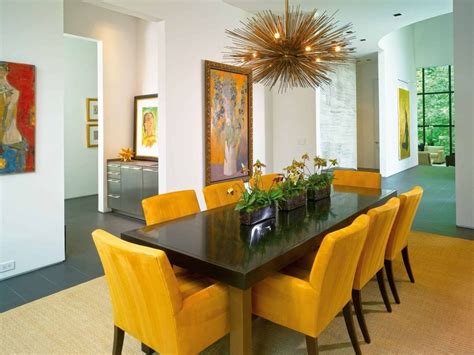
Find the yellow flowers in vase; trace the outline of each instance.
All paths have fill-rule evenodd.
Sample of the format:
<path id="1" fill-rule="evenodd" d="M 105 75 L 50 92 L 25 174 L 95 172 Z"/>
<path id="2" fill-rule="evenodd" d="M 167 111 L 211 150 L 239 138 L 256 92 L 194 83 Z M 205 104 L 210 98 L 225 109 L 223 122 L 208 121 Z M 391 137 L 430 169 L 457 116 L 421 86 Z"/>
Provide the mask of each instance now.
<path id="1" fill-rule="evenodd" d="M 118 155 L 121 160 L 121 161 L 126 162 L 131 161 L 134 155 L 134 151 L 130 148 L 122 148 Z"/>

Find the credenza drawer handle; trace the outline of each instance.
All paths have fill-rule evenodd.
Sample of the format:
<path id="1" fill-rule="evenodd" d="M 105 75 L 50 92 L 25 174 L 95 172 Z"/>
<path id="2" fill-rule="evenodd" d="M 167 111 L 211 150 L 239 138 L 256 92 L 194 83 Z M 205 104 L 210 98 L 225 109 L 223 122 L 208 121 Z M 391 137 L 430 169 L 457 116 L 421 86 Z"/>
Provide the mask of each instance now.
<path id="1" fill-rule="evenodd" d="M 106 181 L 116 183 L 120 183 L 120 180 L 114 179 L 109 179 Z"/>
<path id="2" fill-rule="evenodd" d="M 120 175 L 120 172 L 108 172 L 109 175 Z"/>
<path id="3" fill-rule="evenodd" d="M 117 168 L 121 166 L 118 164 L 109 164 L 106 166 L 113 168 Z"/>
<path id="4" fill-rule="evenodd" d="M 152 169 L 150 169 L 144 168 L 143 171 L 150 172 L 158 172 L 158 170 Z"/>
<path id="5" fill-rule="evenodd" d="M 119 199 L 120 197 L 120 195 L 116 195 L 108 194 L 108 197 L 116 199 Z"/>

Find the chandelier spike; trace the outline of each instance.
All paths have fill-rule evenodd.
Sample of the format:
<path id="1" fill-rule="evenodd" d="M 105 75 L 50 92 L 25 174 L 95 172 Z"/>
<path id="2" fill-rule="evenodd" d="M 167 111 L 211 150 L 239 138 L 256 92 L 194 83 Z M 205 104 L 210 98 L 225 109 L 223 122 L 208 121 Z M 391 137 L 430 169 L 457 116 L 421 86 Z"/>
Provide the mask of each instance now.
<path id="1" fill-rule="evenodd" d="M 276 14 L 270 10 L 265 10 L 256 14 L 242 23 L 243 27 L 235 30 L 226 30 L 227 35 L 232 39 L 232 45 L 226 48 L 230 51 L 225 53 L 225 59 L 233 64 L 248 67 L 253 70 L 254 80 L 272 88 L 279 83 L 279 91 L 283 92 L 290 88 L 299 87 L 315 87 L 330 83 L 329 73 L 335 71 L 335 65 L 349 62 L 354 48 L 350 48 L 351 41 L 355 38 L 352 31 L 352 24 L 340 25 L 335 18 L 335 13 L 330 15 L 325 11 L 320 14 L 315 10 L 308 12 L 303 12 L 299 6 L 294 7 L 289 5 L 289 0 L 285 0 L 285 8 L 283 16 Z M 351 35 L 347 35 L 348 30 Z"/>

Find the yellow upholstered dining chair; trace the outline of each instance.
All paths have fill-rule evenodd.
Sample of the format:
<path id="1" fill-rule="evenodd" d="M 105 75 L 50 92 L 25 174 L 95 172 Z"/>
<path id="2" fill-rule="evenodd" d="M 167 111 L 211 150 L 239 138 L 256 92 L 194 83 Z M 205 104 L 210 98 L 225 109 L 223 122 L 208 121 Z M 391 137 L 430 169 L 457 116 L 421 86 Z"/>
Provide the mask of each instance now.
<path id="1" fill-rule="evenodd" d="M 147 225 L 162 223 L 171 220 L 200 212 L 199 204 L 194 190 L 182 190 L 184 191 L 179 191 L 162 194 L 143 199 L 142 204 Z"/>
<path id="2" fill-rule="evenodd" d="M 333 186 L 345 186 L 366 188 L 381 189 L 381 174 L 373 172 L 360 171 L 348 170 L 334 170 L 334 175 Z"/>
<path id="3" fill-rule="evenodd" d="M 390 287 L 395 300 L 399 305 L 400 301 L 393 277 L 392 262 L 401 252 L 403 258 L 404 264 L 411 282 L 414 283 L 415 281 L 410 264 L 408 252 L 408 237 L 419 205 L 423 194 L 423 190 L 420 186 L 416 186 L 411 190 L 405 193 L 399 194 L 400 202 L 400 207 L 389 237 L 385 254 L 385 268 Z"/>
<path id="4" fill-rule="evenodd" d="M 313 263 L 311 270 L 291 266 L 278 273 L 274 274 L 260 282 L 252 290 L 252 303 L 253 313 L 275 323 L 305 334 L 309 355 L 318 353 L 317 339 L 320 334 L 342 309 L 353 347 L 356 353 L 361 354 L 353 324 L 351 310 L 351 292 L 357 265 L 368 231 L 370 218 L 366 215 L 360 215 L 350 226 L 331 233 L 325 236 Z"/>
<path id="5" fill-rule="evenodd" d="M 275 185 L 275 181 L 274 183 L 275 178 L 279 177 L 282 174 L 275 173 L 271 173 L 273 174 L 268 174 L 260 176 L 260 184 L 259 188 L 266 191 L 270 190 L 271 187 Z M 249 182 L 250 187 L 254 187 L 256 182 L 254 178 L 251 178 Z"/>
<path id="6" fill-rule="evenodd" d="M 358 321 L 365 341 L 370 344 L 370 338 L 362 310 L 361 295 L 362 288 L 376 275 L 380 291 L 385 305 L 388 312 L 392 311 L 385 287 L 383 272 L 384 268 L 384 259 L 387 242 L 399 208 L 400 202 L 398 198 L 391 198 L 387 203 L 379 207 L 371 209 L 367 213 L 370 219 L 368 235 L 358 263 L 353 284 L 352 297 Z"/>
<path id="7" fill-rule="evenodd" d="M 229 304 L 228 287 L 199 276 L 187 274 L 183 277 L 176 277 L 166 255 L 163 251 L 126 242 L 102 230 L 97 230 L 92 233 L 105 273 L 113 308 L 114 330 L 113 354 L 121 354 L 125 332 L 142 342 L 146 347 L 162 354 L 196 354 L 227 334 L 229 330 Z"/>
<path id="8" fill-rule="evenodd" d="M 208 209 L 211 209 L 235 203 L 237 203 L 245 187 L 243 182 L 240 180 L 236 180 L 238 181 L 233 181 L 220 183 L 207 186 L 203 188 L 203 192 L 206 204 Z M 228 192 L 229 189 L 233 189 L 233 191 L 230 195 Z"/>

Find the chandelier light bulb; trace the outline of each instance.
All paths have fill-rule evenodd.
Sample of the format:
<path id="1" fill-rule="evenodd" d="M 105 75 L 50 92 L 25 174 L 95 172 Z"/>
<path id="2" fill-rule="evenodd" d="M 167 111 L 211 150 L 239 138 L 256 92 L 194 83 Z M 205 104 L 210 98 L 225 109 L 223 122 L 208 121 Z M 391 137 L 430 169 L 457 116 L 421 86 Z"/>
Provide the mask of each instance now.
<path id="1" fill-rule="evenodd" d="M 305 49 L 306 52 L 312 51 L 310 50 L 312 49 L 311 46 L 306 46 Z"/>
<path id="2" fill-rule="evenodd" d="M 280 34 L 281 33 L 277 32 L 274 34 L 274 38 L 276 39 L 280 39 Z"/>
<path id="3" fill-rule="evenodd" d="M 258 56 L 257 52 L 255 52 L 252 54 L 253 58 L 257 58 L 257 54 Z"/>
<path id="4" fill-rule="evenodd" d="M 320 61 L 321 63 L 321 58 L 318 57 L 318 59 L 317 57 L 315 61 L 319 63 Z"/>
<path id="5" fill-rule="evenodd" d="M 340 46 L 336 46 L 335 49 L 336 52 L 340 52 L 341 51 L 341 47 Z"/>

